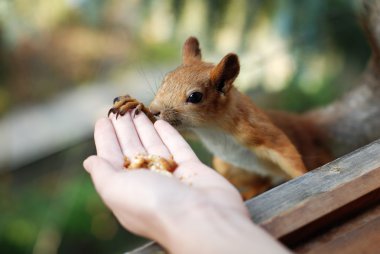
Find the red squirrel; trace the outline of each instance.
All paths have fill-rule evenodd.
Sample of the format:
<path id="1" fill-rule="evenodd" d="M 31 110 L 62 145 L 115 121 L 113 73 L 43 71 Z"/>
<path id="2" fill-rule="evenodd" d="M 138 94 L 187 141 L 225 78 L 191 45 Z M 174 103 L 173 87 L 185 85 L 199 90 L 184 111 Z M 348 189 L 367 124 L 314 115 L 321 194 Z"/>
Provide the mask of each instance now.
<path id="1" fill-rule="evenodd" d="M 257 107 L 249 97 L 240 92 L 234 87 L 233 83 L 239 73 L 240 67 L 237 55 L 229 53 L 216 65 L 202 61 L 198 40 L 191 36 L 183 45 L 183 54 L 182 65 L 166 75 L 156 95 L 149 108 L 152 114 L 167 121 L 177 128 L 185 128 L 193 130 L 214 156 L 214 168 L 225 175 L 230 175 L 232 171 L 238 171 L 242 169 L 255 174 L 255 179 L 265 177 L 266 186 L 270 182 L 294 178 L 333 159 L 328 149 L 322 145 L 320 134 L 307 119 L 302 116 L 283 112 L 264 111 Z M 239 186 L 243 192 L 247 192 L 247 186 L 243 186 L 246 190 Z M 254 194 L 251 189 L 245 196 Z M 245 178 L 250 174 L 243 174 Z"/>
<path id="2" fill-rule="evenodd" d="M 237 90 L 233 83 L 239 73 L 240 67 L 237 55 L 229 53 L 219 63 L 213 64 L 202 61 L 198 39 L 191 37 L 183 45 L 182 65 L 166 75 L 155 97 L 150 105 L 149 110 L 134 100 L 117 101 L 110 111 L 122 115 L 129 109 L 136 106 L 149 115 L 150 119 L 154 122 L 154 116 L 167 121 L 177 128 L 186 128 L 194 131 L 214 156 L 214 168 L 225 176 L 240 189 L 244 198 L 249 198 L 267 189 L 280 181 L 297 177 L 304 173 L 328 162 L 337 156 L 356 148 L 380 137 L 380 107 L 378 103 L 380 95 L 380 59 L 378 38 L 380 37 L 376 29 L 379 19 L 375 7 L 368 9 L 366 28 L 371 44 L 373 55 L 364 76 L 362 84 L 340 100 L 333 103 L 329 107 L 298 115 L 286 112 L 263 110 L 257 107 L 250 98 Z M 363 128 L 363 122 L 367 120 L 369 128 Z M 354 115 L 349 111 L 358 111 Z M 370 107 L 369 113 L 364 111 Z"/>

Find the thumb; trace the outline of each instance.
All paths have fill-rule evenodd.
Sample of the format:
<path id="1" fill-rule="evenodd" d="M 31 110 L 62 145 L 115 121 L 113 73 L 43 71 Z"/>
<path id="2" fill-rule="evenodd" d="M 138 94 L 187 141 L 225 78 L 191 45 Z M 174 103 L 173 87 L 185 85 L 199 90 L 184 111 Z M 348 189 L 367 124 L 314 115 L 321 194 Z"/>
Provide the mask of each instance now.
<path id="1" fill-rule="evenodd" d="M 96 160 L 97 160 L 97 156 L 93 155 L 91 156 L 90 156 L 86 159 L 83 161 L 83 166 L 85 170 L 89 173 L 91 173 L 91 172 Z"/>
<path id="2" fill-rule="evenodd" d="M 100 187 L 105 184 L 103 183 L 118 171 L 106 160 L 98 156 L 93 155 L 89 157 L 83 162 L 83 165 L 86 171 L 90 174 L 95 185 L 95 186 Z"/>

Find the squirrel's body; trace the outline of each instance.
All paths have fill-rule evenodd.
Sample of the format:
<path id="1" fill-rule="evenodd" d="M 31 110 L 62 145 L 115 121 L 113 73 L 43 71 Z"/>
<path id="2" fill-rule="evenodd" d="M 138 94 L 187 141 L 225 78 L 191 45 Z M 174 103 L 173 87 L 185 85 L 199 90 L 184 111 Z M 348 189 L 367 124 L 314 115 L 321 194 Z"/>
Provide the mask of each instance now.
<path id="1" fill-rule="evenodd" d="M 323 146 L 323 136 L 315 127 L 311 121 L 300 115 L 277 111 L 262 111 L 256 107 L 248 97 L 238 91 L 233 87 L 230 92 L 233 98 L 227 108 L 234 113 L 227 112 L 217 120 L 215 120 L 215 124 L 192 129 L 198 136 L 209 151 L 222 160 L 235 166 L 258 174 L 265 177 L 278 178 L 280 172 L 274 168 L 268 161 L 258 156 L 248 148 L 254 146 L 249 144 L 250 140 L 255 140 L 250 143 L 257 145 L 256 146 L 259 150 L 261 145 L 266 148 L 280 146 L 278 135 L 285 134 L 300 153 L 303 161 L 307 169 L 312 169 L 324 164 L 332 159 L 327 147 Z M 252 116 L 251 119 L 242 118 L 241 116 Z M 283 142 L 287 143 L 289 141 L 285 138 Z M 280 132 L 281 134 L 277 134 L 272 132 Z"/>

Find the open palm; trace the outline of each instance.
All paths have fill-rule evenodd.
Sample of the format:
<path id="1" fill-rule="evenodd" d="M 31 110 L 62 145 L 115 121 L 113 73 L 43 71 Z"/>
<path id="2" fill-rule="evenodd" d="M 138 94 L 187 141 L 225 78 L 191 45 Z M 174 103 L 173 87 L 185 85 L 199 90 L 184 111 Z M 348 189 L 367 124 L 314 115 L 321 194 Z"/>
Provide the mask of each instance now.
<path id="1" fill-rule="evenodd" d="M 97 156 L 91 156 L 84 162 L 84 166 L 91 175 L 96 189 L 105 203 L 112 211 L 123 226 L 133 232 L 156 240 L 158 232 L 195 209 L 207 209 L 212 206 L 223 211 L 230 212 L 248 217 L 248 213 L 240 196 L 236 189 L 217 173 L 199 161 L 199 160 L 190 147 L 178 132 L 166 122 L 159 120 L 153 125 L 147 117 L 142 113 L 133 118 L 128 112 L 126 115 L 117 119 L 115 117 L 99 119 L 95 127 L 95 140 L 97 152 Z M 173 156 L 178 165 L 172 178 L 146 169 L 136 170 L 127 170 L 123 169 L 124 156 L 131 158 L 140 153 L 153 154 L 168 158 Z"/>

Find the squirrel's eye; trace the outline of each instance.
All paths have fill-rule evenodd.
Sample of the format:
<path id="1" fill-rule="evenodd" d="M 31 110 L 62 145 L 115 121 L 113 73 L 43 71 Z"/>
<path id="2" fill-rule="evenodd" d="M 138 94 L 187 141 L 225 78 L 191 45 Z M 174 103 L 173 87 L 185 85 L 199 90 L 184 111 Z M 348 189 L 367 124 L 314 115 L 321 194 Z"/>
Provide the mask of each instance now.
<path id="1" fill-rule="evenodd" d="M 192 92 L 194 93 L 190 94 L 186 101 L 187 102 L 195 104 L 195 103 L 199 103 L 202 99 L 203 96 L 202 93 L 198 92 Z"/>

